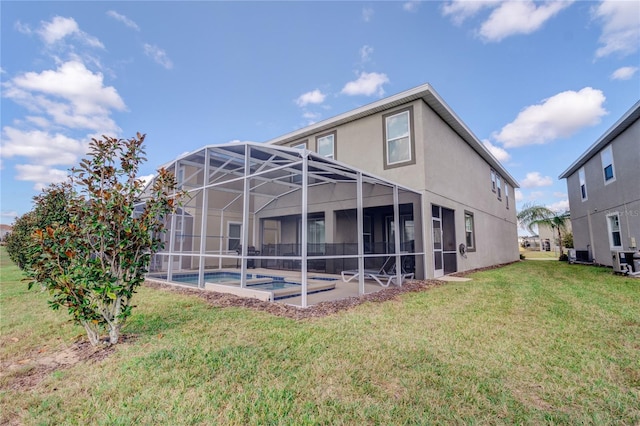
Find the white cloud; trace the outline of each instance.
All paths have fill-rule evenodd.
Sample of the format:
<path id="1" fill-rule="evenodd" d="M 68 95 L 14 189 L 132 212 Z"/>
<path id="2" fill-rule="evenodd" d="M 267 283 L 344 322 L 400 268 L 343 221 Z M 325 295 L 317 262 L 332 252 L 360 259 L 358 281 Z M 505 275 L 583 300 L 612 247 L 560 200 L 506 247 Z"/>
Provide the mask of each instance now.
<path id="1" fill-rule="evenodd" d="M 315 113 L 308 111 L 307 111 L 303 113 L 303 118 L 307 119 L 308 120 L 314 120 L 314 121 L 320 118 L 321 114 L 319 113 Z"/>
<path id="2" fill-rule="evenodd" d="M 299 96 L 295 101 L 298 106 L 303 107 L 309 104 L 319 104 L 325 101 L 326 95 L 322 93 L 319 89 L 315 89 L 315 90 L 305 93 Z"/>
<path id="3" fill-rule="evenodd" d="M 341 91 L 341 93 L 352 96 L 355 95 L 361 95 L 370 96 L 375 94 L 382 97 L 384 94 L 383 84 L 390 82 L 386 74 L 373 72 L 371 73 L 362 72 L 357 79 L 346 84 Z"/>
<path id="4" fill-rule="evenodd" d="M 571 4 L 573 0 L 548 1 L 541 3 L 537 3 L 531 0 L 512 1 L 486 0 L 471 1 L 463 0 L 455 0 L 444 5 L 442 11 L 443 15 L 452 17 L 455 24 L 460 25 L 468 18 L 473 16 L 484 9 L 493 9 L 489 17 L 482 23 L 478 32 L 479 36 L 488 41 L 499 41 L 507 37 L 517 34 L 530 34 L 540 29 L 544 23 Z"/>
<path id="5" fill-rule="evenodd" d="M 93 47 L 104 48 L 104 45 L 96 38 L 80 30 L 76 21 L 72 18 L 67 18 L 56 16 L 49 22 L 42 22 L 41 28 L 36 31 L 47 45 L 52 45 L 61 41 L 70 36 L 73 36 L 77 38 L 81 41 Z"/>
<path id="6" fill-rule="evenodd" d="M 594 19 L 602 23 L 602 32 L 599 41 L 602 46 L 596 50 L 596 58 L 604 57 L 616 52 L 622 55 L 628 55 L 638 50 L 640 43 L 640 3 L 636 0 L 629 1 L 609 0 L 604 0 L 597 7 L 593 9 L 593 15 Z"/>
<path id="7" fill-rule="evenodd" d="M 638 70 L 638 67 L 629 66 L 625 66 L 618 69 L 611 74 L 610 78 L 613 80 L 627 80 L 631 79 Z"/>
<path id="8" fill-rule="evenodd" d="M 479 33 L 482 38 L 488 41 L 500 41 L 505 38 L 517 34 L 529 34 L 534 32 L 541 28 L 545 22 L 567 7 L 571 5 L 572 1 L 555 1 L 537 5 L 532 1 L 507 1 L 502 3 L 494 10 L 486 21 L 481 26 Z"/>
<path id="9" fill-rule="evenodd" d="M 516 202 L 519 202 L 523 200 L 524 198 L 524 197 L 521 190 L 519 189 L 515 189 L 515 198 Z"/>
<path id="10" fill-rule="evenodd" d="M 367 7 L 362 9 L 362 19 L 366 22 L 370 22 L 373 17 L 374 13 L 374 9 L 370 8 Z"/>
<path id="11" fill-rule="evenodd" d="M 32 34 L 32 30 L 28 24 L 24 24 L 20 21 L 16 21 L 15 25 L 14 23 L 14 28 L 20 33 L 29 35 Z"/>
<path id="12" fill-rule="evenodd" d="M 19 216 L 18 212 L 14 210 L 10 211 L 0 211 L 0 217 L 2 217 L 14 219 Z"/>
<path id="13" fill-rule="evenodd" d="M 110 116 L 112 110 L 126 110 L 124 102 L 115 89 L 111 86 L 105 87 L 103 83 L 103 75 L 99 73 L 94 73 L 87 69 L 81 62 L 70 61 L 62 64 L 55 70 L 46 70 L 40 73 L 30 72 L 20 75 L 3 84 L 4 88 L 4 96 L 26 107 L 29 111 L 39 114 L 48 114 L 56 124 L 72 128 L 83 128 L 98 131 L 114 132 L 120 130 Z"/>
<path id="14" fill-rule="evenodd" d="M 365 62 L 369 61 L 374 50 L 373 48 L 367 45 L 365 45 L 359 50 L 361 62 Z"/>
<path id="15" fill-rule="evenodd" d="M 61 170 L 41 165 L 19 164 L 15 166 L 17 172 L 16 179 L 19 180 L 35 182 L 34 187 L 33 187 L 36 191 L 40 191 L 52 183 L 59 183 L 64 181 L 68 178 L 69 172 L 66 170 Z"/>
<path id="16" fill-rule="evenodd" d="M 403 5 L 403 10 L 407 11 L 408 12 L 416 12 L 419 7 L 421 2 L 417 0 L 409 0 L 411 1 L 406 1 Z"/>
<path id="17" fill-rule="evenodd" d="M 525 188 L 529 188 L 549 186 L 553 185 L 553 179 L 548 176 L 543 176 L 538 172 L 528 172 L 524 180 L 520 181 L 521 187 Z"/>
<path id="18" fill-rule="evenodd" d="M 87 151 L 87 144 L 58 133 L 53 135 L 46 132 L 36 130 L 28 131 L 24 131 L 10 127 L 3 127 L 2 150 L 1 154 L 3 158 L 20 157 L 25 157 L 40 165 L 46 166 L 61 165 L 71 165 L 75 164 L 79 156 L 84 155 Z"/>
<path id="19" fill-rule="evenodd" d="M 454 0 L 443 5 L 442 12 L 444 16 L 450 15 L 455 24 L 460 25 L 468 18 L 473 16 L 481 10 L 485 8 L 492 8 L 499 4 L 503 0 L 480 0 L 474 1 Z"/>
<path id="20" fill-rule="evenodd" d="M 568 196 L 566 192 L 554 192 L 553 195 L 556 198 L 567 198 Z"/>
<path id="21" fill-rule="evenodd" d="M 173 69 L 173 63 L 169 58 L 165 51 L 157 46 L 145 43 L 143 47 L 144 47 L 144 51 L 146 55 L 152 58 L 153 60 L 167 69 Z"/>
<path id="22" fill-rule="evenodd" d="M 485 147 L 498 161 L 502 162 L 506 162 L 510 159 L 510 155 L 507 151 L 502 148 L 492 144 L 489 140 L 483 140 L 482 142 Z"/>
<path id="23" fill-rule="evenodd" d="M 133 29 L 137 31 L 141 31 L 138 25 L 132 20 L 127 17 L 127 16 L 119 14 L 118 12 L 111 10 L 106 12 L 108 16 L 109 16 L 122 23 L 126 26 Z"/>
<path id="24" fill-rule="evenodd" d="M 569 91 L 562 92 L 545 100 L 540 104 L 529 106 L 520 112 L 514 121 L 504 126 L 500 131 L 493 134 L 493 138 L 501 143 L 507 148 L 536 144 L 544 144 L 559 138 L 568 138 L 584 127 L 596 125 L 600 122 L 601 117 L 607 113 L 603 106 L 605 99 L 602 91 L 587 87 L 577 92 Z"/>
<path id="25" fill-rule="evenodd" d="M 569 203 L 568 199 L 564 199 L 551 204 L 548 204 L 546 207 L 551 210 L 557 213 L 563 213 L 569 211 Z"/>

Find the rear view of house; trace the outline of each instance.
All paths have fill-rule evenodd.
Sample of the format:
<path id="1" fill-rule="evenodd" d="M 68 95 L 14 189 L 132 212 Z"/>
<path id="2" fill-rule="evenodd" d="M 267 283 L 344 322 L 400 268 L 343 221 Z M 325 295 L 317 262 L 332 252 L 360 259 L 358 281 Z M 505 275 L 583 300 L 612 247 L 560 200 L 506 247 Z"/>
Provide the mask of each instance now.
<path id="1" fill-rule="evenodd" d="M 361 294 L 365 293 L 364 279 L 382 286 L 397 285 L 410 278 L 430 278 L 518 260 L 516 212 L 514 194 L 517 183 L 430 86 L 426 84 L 262 143 L 238 143 L 207 146 L 186 154 L 166 165 L 176 176 L 181 187 L 191 194 L 180 210 L 168 220 L 165 250 L 154 257 L 153 272 L 155 277 L 172 281 L 183 280 L 204 289 L 215 280 L 235 280 L 241 289 L 269 279 L 271 292 L 288 293 L 287 289 L 272 289 L 281 281 L 302 286 L 302 306 L 307 306 L 306 292 L 312 287 L 325 291 L 330 280 L 348 281 Z M 234 269 L 239 271 L 231 278 L 219 274 Z M 247 274 L 255 268 L 260 274 Z"/>
<path id="2" fill-rule="evenodd" d="M 637 252 L 640 236 L 640 100 L 628 111 L 559 177 L 567 180 L 571 219 L 574 237 L 577 260 L 588 261 L 613 267 L 615 259 L 612 252 Z"/>

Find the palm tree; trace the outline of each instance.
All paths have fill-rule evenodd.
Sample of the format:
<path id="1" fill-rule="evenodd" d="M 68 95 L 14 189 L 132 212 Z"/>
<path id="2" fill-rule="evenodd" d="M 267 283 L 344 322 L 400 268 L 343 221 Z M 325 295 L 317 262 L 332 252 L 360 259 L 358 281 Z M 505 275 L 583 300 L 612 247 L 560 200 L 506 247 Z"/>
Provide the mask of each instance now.
<path id="1" fill-rule="evenodd" d="M 521 226 L 526 227 L 530 232 L 534 232 L 532 228 L 541 225 L 550 227 L 555 233 L 557 230 L 560 254 L 561 258 L 564 254 L 563 250 L 562 233 L 567 230 L 567 225 L 570 219 L 569 212 L 562 213 L 558 213 L 546 207 L 532 204 L 525 204 L 522 210 L 516 215 Z"/>

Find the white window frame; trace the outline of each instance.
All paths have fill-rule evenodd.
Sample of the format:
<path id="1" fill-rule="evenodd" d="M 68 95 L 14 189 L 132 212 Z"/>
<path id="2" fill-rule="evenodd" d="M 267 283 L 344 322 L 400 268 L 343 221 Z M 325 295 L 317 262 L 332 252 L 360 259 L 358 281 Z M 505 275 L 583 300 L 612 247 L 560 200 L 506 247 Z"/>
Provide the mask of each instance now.
<path id="1" fill-rule="evenodd" d="M 500 175 L 496 173 L 495 175 L 496 177 L 496 189 L 498 201 L 502 199 L 501 184 L 501 179 Z"/>
<path id="2" fill-rule="evenodd" d="M 582 201 L 584 201 L 588 200 L 588 194 L 584 167 L 582 167 L 578 170 L 579 186 L 580 196 Z M 584 192 L 583 190 L 584 187 Z"/>
<path id="3" fill-rule="evenodd" d="M 622 249 L 623 245 L 622 244 L 622 234 L 620 217 L 619 212 L 614 212 L 606 215 L 607 225 L 609 240 L 611 249 Z M 619 235 L 620 245 L 614 245 L 614 240 L 613 235 L 616 231 Z M 617 229 L 614 229 L 612 225 L 612 220 L 615 216 L 617 224 Z"/>
<path id="4" fill-rule="evenodd" d="M 607 185 L 615 181 L 616 179 L 615 169 L 612 148 L 611 144 L 602 150 L 600 154 L 601 158 L 602 170 L 603 174 L 604 184 Z M 606 178 L 606 170 L 609 166 L 611 167 L 612 177 L 609 179 Z"/>
<path id="5" fill-rule="evenodd" d="M 316 139 L 316 149 L 318 154 L 326 158 L 334 159 L 336 158 L 335 153 L 336 149 L 336 131 L 330 133 L 318 136 Z M 331 141 L 331 154 L 322 154 L 320 151 L 320 145 L 323 141 L 330 139 Z"/>
<path id="6" fill-rule="evenodd" d="M 240 247 L 242 243 L 242 223 L 240 222 L 228 222 L 227 225 L 227 250 L 229 251 L 233 251 Z M 240 233 L 238 237 L 236 238 L 237 237 L 232 238 L 231 235 L 231 227 L 236 225 L 239 226 Z M 232 249 L 231 246 L 231 241 L 233 240 L 237 240 L 238 242 L 236 249 Z"/>
<path id="7" fill-rule="evenodd" d="M 507 183 L 505 181 L 504 188 L 505 200 L 506 204 L 506 208 L 509 209 L 509 187 Z"/>
<path id="8" fill-rule="evenodd" d="M 292 148 L 304 150 L 305 149 L 307 149 L 307 142 L 303 142 L 292 146 Z"/>
<path id="9" fill-rule="evenodd" d="M 475 222 L 474 213 L 464 210 L 464 219 L 465 239 L 465 243 L 467 247 L 467 251 L 473 252 L 476 250 L 475 237 Z M 468 223 L 467 218 L 470 218 L 471 228 L 469 231 L 468 227 Z M 468 244 L 470 238 L 472 245 Z"/>
<path id="10" fill-rule="evenodd" d="M 413 112 L 412 107 L 404 110 L 384 116 L 384 135 L 385 169 L 411 164 L 415 164 L 414 141 L 412 118 Z M 400 140 L 406 138 L 409 144 L 409 149 L 408 151 L 409 157 L 401 160 L 390 162 L 390 151 L 389 146 L 391 142 Z M 402 115 L 406 115 L 407 119 L 407 133 L 394 138 L 389 138 L 388 133 L 388 124 L 390 120 Z"/>
<path id="11" fill-rule="evenodd" d="M 493 192 L 496 192 L 496 173 L 494 169 L 490 169 L 491 184 L 491 188 Z"/>

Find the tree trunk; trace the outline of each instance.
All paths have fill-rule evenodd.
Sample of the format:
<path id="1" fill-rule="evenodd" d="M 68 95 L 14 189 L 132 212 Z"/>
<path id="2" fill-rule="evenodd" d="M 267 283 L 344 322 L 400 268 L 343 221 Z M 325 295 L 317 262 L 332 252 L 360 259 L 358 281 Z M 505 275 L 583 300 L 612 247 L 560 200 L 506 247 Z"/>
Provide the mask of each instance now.
<path id="1" fill-rule="evenodd" d="M 558 227 L 559 247 L 560 256 L 562 256 L 564 254 L 563 251 L 563 245 L 561 232 L 560 227 Z"/>
<path id="2" fill-rule="evenodd" d="M 119 322 L 113 324 L 109 326 L 109 343 L 113 345 L 118 343 L 119 339 L 120 331 L 120 323 Z"/>
<path id="3" fill-rule="evenodd" d="M 100 340 L 99 332 L 93 327 L 92 328 L 91 323 L 90 323 L 86 321 L 82 321 L 82 324 L 85 329 L 88 338 L 92 346 L 96 346 L 99 344 Z"/>

